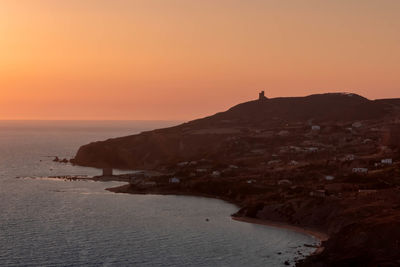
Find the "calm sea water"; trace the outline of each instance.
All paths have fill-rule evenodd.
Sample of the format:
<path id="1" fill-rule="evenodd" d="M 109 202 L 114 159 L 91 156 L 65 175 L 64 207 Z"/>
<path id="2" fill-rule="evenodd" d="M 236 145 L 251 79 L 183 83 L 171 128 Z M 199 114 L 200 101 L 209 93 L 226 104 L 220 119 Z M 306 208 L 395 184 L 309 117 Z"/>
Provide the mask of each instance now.
<path id="1" fill-rule="evenodd" d="M 57 175 L 96 175 L 100 173 L 98 169 L 77 167 L 52 162 L 53 156 L 72 158 L 80 145 L 93 141 L 131 134 L 146 130 L 172 125 L 177 122 L 80 122 L 0 121 L 0 266 L 246 266 L 283 266 L 286 259 L 292 263 L 299 250 L 305 255 L 313 250 L 302 245 L 307 244 L 315 244 L 315 240 L 308 236 L 287 230 L 233 221 L 229 215 L 238 210 L 235 206 L 219 200 L 195 197 L 116 194 L 103 190 L 119 184 L 114 182 L 69 182 L 42 178 Z M 37 179 L 26 177 L 43 177 Z"/>

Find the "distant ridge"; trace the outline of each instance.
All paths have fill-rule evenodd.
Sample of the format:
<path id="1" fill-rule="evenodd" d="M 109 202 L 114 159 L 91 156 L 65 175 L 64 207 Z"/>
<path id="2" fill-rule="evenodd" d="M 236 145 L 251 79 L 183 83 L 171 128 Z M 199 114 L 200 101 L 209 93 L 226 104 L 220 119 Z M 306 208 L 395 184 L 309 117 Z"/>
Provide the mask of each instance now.
<path id="1" fill-rule="evenodd" d="M 250 119 L 251 122 L 253 119 L 262 120 L 269 119 L 273 117 L 289 121 L 304 120 L 310 119 L 319 120 L 338 120 L 342 121 L 358 119 L 367 119 L 376 118 L 384 114 L 386 105 L 382 103 L 371 101 L 361 96 L 354 94 L 332 93 L 326 94 L 317 94 L 304 97 L 284 97 L 274 98 L 263 101 L 252 101 L 240 104 L 217 116 L 226 117 L 233 117 Z"/>

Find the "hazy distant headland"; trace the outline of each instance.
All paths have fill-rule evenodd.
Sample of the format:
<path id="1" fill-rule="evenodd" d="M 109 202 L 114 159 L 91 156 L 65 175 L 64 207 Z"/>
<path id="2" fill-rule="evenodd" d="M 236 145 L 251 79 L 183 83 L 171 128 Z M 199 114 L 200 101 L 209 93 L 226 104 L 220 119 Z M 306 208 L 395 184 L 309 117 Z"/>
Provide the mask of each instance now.
<path id="1" fill-rule="evenodd" d="M 149 170 L 156 171 L 117 177 L 130 183 L 110 190 L 116 192 L 197 195 L 219 198 L 235 203 L 242 208 L 233 216 L 245 220 L 249 218 L 283 223 L 325 233 L 331 238 L 323 243 L 319 253 L 299 262 L 298 266 L 372 266 L 381 265 L 394 266 L 399 263 L 400 217 L 400 99 L 388 99 L 370 100 L 359 95 L 348 93 L 331 93 L 297 97 L 268 98 L 261 92 L 258 99 L 237 105 L 224 112 L 173 127 L 144 132 L 139 134 L 91 143 L 81 147 L 72 162 L 79 165 L 109 169 L 114 168 Z"/>

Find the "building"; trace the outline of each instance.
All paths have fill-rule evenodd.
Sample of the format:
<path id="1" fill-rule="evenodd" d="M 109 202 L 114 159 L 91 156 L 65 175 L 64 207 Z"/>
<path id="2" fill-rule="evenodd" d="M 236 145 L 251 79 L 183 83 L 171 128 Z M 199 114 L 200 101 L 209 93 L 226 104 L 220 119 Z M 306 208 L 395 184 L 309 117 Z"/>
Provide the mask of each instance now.
<path id="1" fill-rule="evenodd" d="M 304 149 L 308 152 L 313 152 L 311 153 L 318 152 L 319 149 L 316 147 L 309 147 Z"/>
<path id="2" fill-rule="evenodd" d="M 366 174 L 368 173 L 368 168 L 353 168 L 352 171 L 353 173 L 357 173 Z"/>
<path id="3" fill-rule="evenodd" d="M 102 172 L 102 176 L 113 176 L 113 169 L 111 168 L 103 168 Z"/>
<path id="4" fill-rule="evenodd" d="M 312 131 L 320 131 L 321 129 L 321 127 L 317 125 L 312 125 L 311 128 Z"/>
<path id="5" fill-rule="evenodd" d="M 390 158 L 386 158 L 388 159 L 383 159 L 382 158 L 381 163 L 387 165 L 392 165 L 393 164 L 393 160 Z"/>
<path id="6" fill-rule="evenodd" d="M 349 154 L 345 156 L 342 158 L 342 161 L 351 161 L 355 160 L 355 155 L 351 154 Z"/>
<path id="7" fill-rule="evenodd" d="M 169 179 L 169 183 L 180 183 L 180 179 L 175 177 Z"/>
<path id="8" fill-rule="evenodd" d="M 221 172 L 217 171 L 213 171 L 211 175 L 213 176 L 211 177 L 217 178 L 221 176 Z"/>
<path id="9" fill-rule="evenodd" d="M 260 101 L 268 99 L 265 97 L 265 92 L 263 91 L 262 90 L 259 94 L 259 99 Z"/>
<path id="10" fill-rule="evenodd" d="M 316 190 L 311 192 L 310 191 L 310 196 L 315 197 L 319 197 L 323 198 L 327 195 L 326 194 L 325 190 Z"/>
<path id="11" fill-rule="evenodd" d="M 325 178 L 325 180 L 330 181 L 334 180 L 335 178 L 335 177 L 330 175 L 326 175 Z"/>

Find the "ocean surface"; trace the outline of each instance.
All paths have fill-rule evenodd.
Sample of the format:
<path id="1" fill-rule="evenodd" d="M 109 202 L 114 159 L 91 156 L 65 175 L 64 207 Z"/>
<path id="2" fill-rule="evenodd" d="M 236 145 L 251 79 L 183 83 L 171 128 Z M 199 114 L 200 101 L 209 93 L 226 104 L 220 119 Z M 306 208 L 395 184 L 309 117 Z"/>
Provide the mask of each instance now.
<path id="1" fill-rule="evenodd" d="M 48 178 L 52 176 L 71 175 L 97 175 L 101 173 L 99 169 L 78 167 L 67 164 L 53 163 L 54 156 L 69 158 L 73 157 L 79 146 L 89 142 L 137 133 L 146 130 L 174 125 L 178 122 L 143 121 L 0 121 L 0 266 L 284 266 L 286 259 L 293 265 L 295 256 L 300 258 L 298 251 L 305 255 L 311 253 L 314 249 L 305 247 L 304 244 L 316 244 L 316 240 L 309 236 L 288 230 L 234 221 L 229 216 L 238 209 L 233 205 L 219 200 L 195 197 L 115 194 L 104 190 L 105 188 L 120 185 L 116 182 L 68 181 Z"/>

